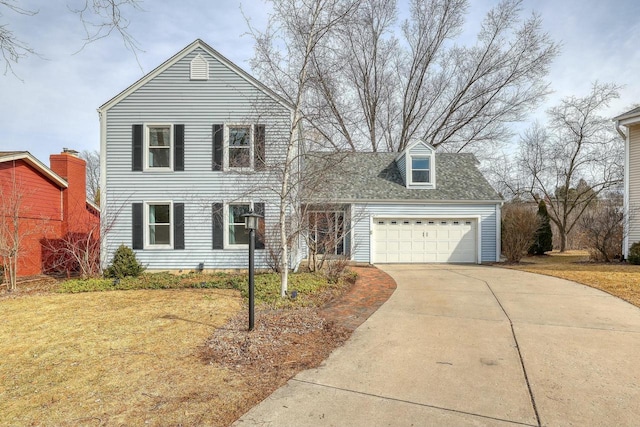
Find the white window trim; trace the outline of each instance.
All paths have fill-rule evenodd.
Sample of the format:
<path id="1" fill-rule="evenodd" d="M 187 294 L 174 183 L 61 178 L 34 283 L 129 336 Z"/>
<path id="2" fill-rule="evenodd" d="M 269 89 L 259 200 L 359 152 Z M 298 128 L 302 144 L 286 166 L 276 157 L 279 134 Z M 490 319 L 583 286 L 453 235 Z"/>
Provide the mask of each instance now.
<path id="1" fill-rule="evenodd" d="M 225 171 L 253 171 L 255 167 L 254 160 L 255 162 L 254 156 L 255 142 L 254 127 L 252 124 L 242 123 L 224 123 L 223 146 L 223 162 Z M 229 164 L 229 129 L 235 127 L 249 127 L 249 155 L 250 163 L 249 167 L 231 167 Z"/>
<path id="2" fill-rule="evenodd" d="M 224 221 L 223 239 L 224 237 L 223 245 L 223 249 L 247 249 L 249 246 L 249 244 L 229 244 L 229 228 L 230 224 L 229 219 L 229 206 L 236 205 L 249 205 L 249 209 L 250 211 L 254 209 L 254 203 L 251 201 L 237 200 L 232 201 L 224 203 L 224 210 L 223 217 Z"/>
<path id="3" fill-rule="evenodd" d="M 435 187 L 436 176 L 435 175 L 435 157 L 434 153 L 428 154 L 411 154 L 407 153 L 405 157 L 405 164 L 407 187 L 409 188 L 413 188 L 434 189 Z M 415 158 L 429 158 L 429 182 L 413 182 L 413 175 L 412 160 Z"/>
<path id="4" fill-rule="evenodd" d="M 174 239 L 174 218 L 173 201 L 162 200 L 164 201 L 149 201 L 144 203 L 144 250 L 169 249 L 173 249 Z M 169 224 L 170 232 L 170 241 L 169 245 L 150 244 L 149 240 L 150 236 L 149 229 L 149 205 L 169 205 L 169 216 L 170 220 Z"/>
<path id="5" fill-rule="evenodd" d="M 174 139 L 174 125 L 169 123 L 144 123 L 144 153 L 143 158 L 144 166 L 142 170 L 152 172 L 165 172 L 174 170 L 174 150 L 175 146 Z M 169 127 L 170 140 L 169 153 L 169 167 L 149 167 L 150 131 L 150 127 L 168 127 Z"/>

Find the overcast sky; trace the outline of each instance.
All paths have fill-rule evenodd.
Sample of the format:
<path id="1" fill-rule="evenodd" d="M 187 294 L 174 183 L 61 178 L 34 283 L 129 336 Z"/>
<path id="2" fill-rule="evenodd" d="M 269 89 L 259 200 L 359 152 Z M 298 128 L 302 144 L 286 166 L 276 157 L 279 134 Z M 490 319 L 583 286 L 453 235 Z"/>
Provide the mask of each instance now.
<path id="1" fill-rule="evenodd" d="M 118 35 L 92 43 L 76 53 L 83 45 L 84 29 L 78 17 L 69 10 L 85 0 L 17 0 L 25 8 L 39 11 L 36 16 L 23 16 L 0 7 L 0 25 L 6 24 L 21 39 L 37 51 L 39 55 L 22 59 L 13 68 L 19 79 L 10 73 L 0 76 L 0 151 L 27 150 L 48 165 L 48 156 L 66 147 L 81 150 L 99 150 L 99 121 L 96 109 L 194 40 L 200 38 L 245 70 L 250 71 L 249 62 L 253 52 L 253 40 L 246 34 L 247 26 L 242 10 L 256 28 L 264 28 L 269 11 L 263 0 L 181 0 L 147 1 L 142 3 L 143 11 L 131 11 L 127 13 L 131 23 L 129 29 L 143 50 L 136 57 L 126 49 Z M 636 0 L 525 0 L 523 4 L 529 14 L 532 9 L 542 15 L 544 28 L 555 41 L 562 43 L 562 52 L 553 64 L 549 78 L 554 92 L 539 111 L 532 113 L 531 120 L 542 117 L 542 112 L 561 98 L 570 95 L 585 96 L 594 80 L 625 85 L 621 98 L 613 104 L 607 113 L 613 117 L 640 103 L 640 50 L 636 47 L 640 36 L 640 3 Z M 474 35 L 479 22 L 494 1 L 472 0 L 465 35 Z"/>

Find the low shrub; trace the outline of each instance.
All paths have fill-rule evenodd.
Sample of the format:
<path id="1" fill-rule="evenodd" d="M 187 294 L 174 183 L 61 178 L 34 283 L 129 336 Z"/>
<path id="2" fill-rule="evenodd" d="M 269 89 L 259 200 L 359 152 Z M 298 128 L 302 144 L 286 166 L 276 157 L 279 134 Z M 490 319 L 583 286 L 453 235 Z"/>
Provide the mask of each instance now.
<path id="1" fill-rule="evenodd" d="M 325 276 L 330 283 L 337 283 L 343 276 L 350 262 L 348 258 L 344 256 L 336 259 L 327 260 L 323 270 L 322 270 Z"/>
<path id="2" fill-rule="evenodd" d="M 247 280 L 239 274 L 220 273 L 210 274 L 196 274 L 192 273 L 183 275 L 176 275 L 164 272 L 162 273 L 146 273 L 136 277 L 113 278 L 97 279 L 85 279 L 67 280 L 60 285 L 60 292 L 65 293 L 92 292 L 100 291 L 119 290 L 164 289 L 182 289 L 187 288 L 210 289 L 240 289 L 242 282 Z"/>
<path id="3" fill-rule="evenodd" d="M 628 257 L 627 259 L 629 263 L 636 265 L 640 265 L 640 242 L 637 242 L 632 244 L 629 251 Z"/>
<path id="4" fill-rule="evenodd" d="M 105 277 L 110 278 L 117 278 L 121 279 L 127 277 L 137 277 L 144 272 L 145 268 L 137 259 L 135 254 L 132 249 L 124 245 L 120 245 L 116 250 L 111 264 L 104 272 Z"/>
<path id="5" fill-rule="evenodd" d="M 145 273 L 137 277 L 68 280 L 60 284 L 59 292 L 65 293 L 95 292 L 116 290 L 169 289 L 232 289 L 239 290 L 243 298 L 248 299 L 248 277 L 246 273 L 226 273 L 222 272 L 210 274 L 194 273 L 179 275 L 164 272 L 162 273 Z M 338 292 L 348 282 L 352 283 L 355 279 L 355 274 L 346 274 L 344 279 L 340 280 L 336 283 L 331 283 L 321 273 L 295 273 L 289 275 L 288 298 L 280 298 L 280 275 L 273 273 L 263 273 L 255 275 L 255 299 L 256 305 L 264 305 L 275 308 L 318 306 L 325 302 Z M 296 298 L 291 298 L 295 291 Z"/>

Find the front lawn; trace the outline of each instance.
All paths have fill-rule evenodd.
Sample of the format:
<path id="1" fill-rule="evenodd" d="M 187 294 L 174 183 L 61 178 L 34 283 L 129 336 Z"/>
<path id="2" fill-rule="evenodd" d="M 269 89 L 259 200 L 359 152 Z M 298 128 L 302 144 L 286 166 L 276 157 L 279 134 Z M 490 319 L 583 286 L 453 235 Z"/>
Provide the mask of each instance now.
<path id="1" fill-rule="evenodd" d="M 627 263 L 593 263 L 588 261 L 588 254 L 583 251 L 569 251 L 561 253 L 555 251 L 543 256 L 531 256 L 523 258 L 520 264 L 496 264 L 509 268 L 562 278 L 584 284 L 604 291 L 627 301 L 636 306 L 640 307 L 640 265 L 631 265 Z"/>
<path id="2" fill-rule="evenodd" d="M 0 352 L 0 424 L 73 426 L 78 425 L 228 425 L 278 384 L 258 384 L 243 371 L 211 358 L 206 348 L 215 332 L 240 325 L 238 332 L 255 341 L 260 332 L 245 333 L 246 306 L 243 298 L 245 279 L 240 275 L 226 275 L 221 283 L 210 275 L 161 276 L 145 275 L 140 280 L 102 281 L 69 281 L 48 292 L 1 299 Z M 279 283 L 270 275 L 259 275 L 256 279 L 258 301 L 265 313 L 286 313 L 300 310 L 274 310 L 276 305 L 299 306 L 314 306 L 337 294 L 342 285 L 330 285 L 319 276 L 292 275 L 291 289 L 298 288 L 298 300 L 276 303 Z M 254 368 L 268 381 L 268 361 L 256 361 Z M 268 316 L 258 309 L 257 322 L 261 329 Z M 301 337 L 301 348 L 309 348 Z M 297 354 L 289 353 L 288 357 L 294 361 Z M 112 290 L 119 287 L 133 290 Z"/>

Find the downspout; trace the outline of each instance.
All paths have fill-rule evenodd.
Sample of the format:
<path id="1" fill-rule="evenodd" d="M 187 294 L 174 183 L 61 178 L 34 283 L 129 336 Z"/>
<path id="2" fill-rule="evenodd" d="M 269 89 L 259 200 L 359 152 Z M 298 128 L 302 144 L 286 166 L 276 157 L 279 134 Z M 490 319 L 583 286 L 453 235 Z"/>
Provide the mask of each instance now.
<path id="1" fill-rule="evenodd" d="M 616 130 L 621 137 L 625 140 L 626 140 L 627 136 L 627 134 L 621 129 L 619 120 L 618 119 L 615 123 L 615 126 Z"/>

